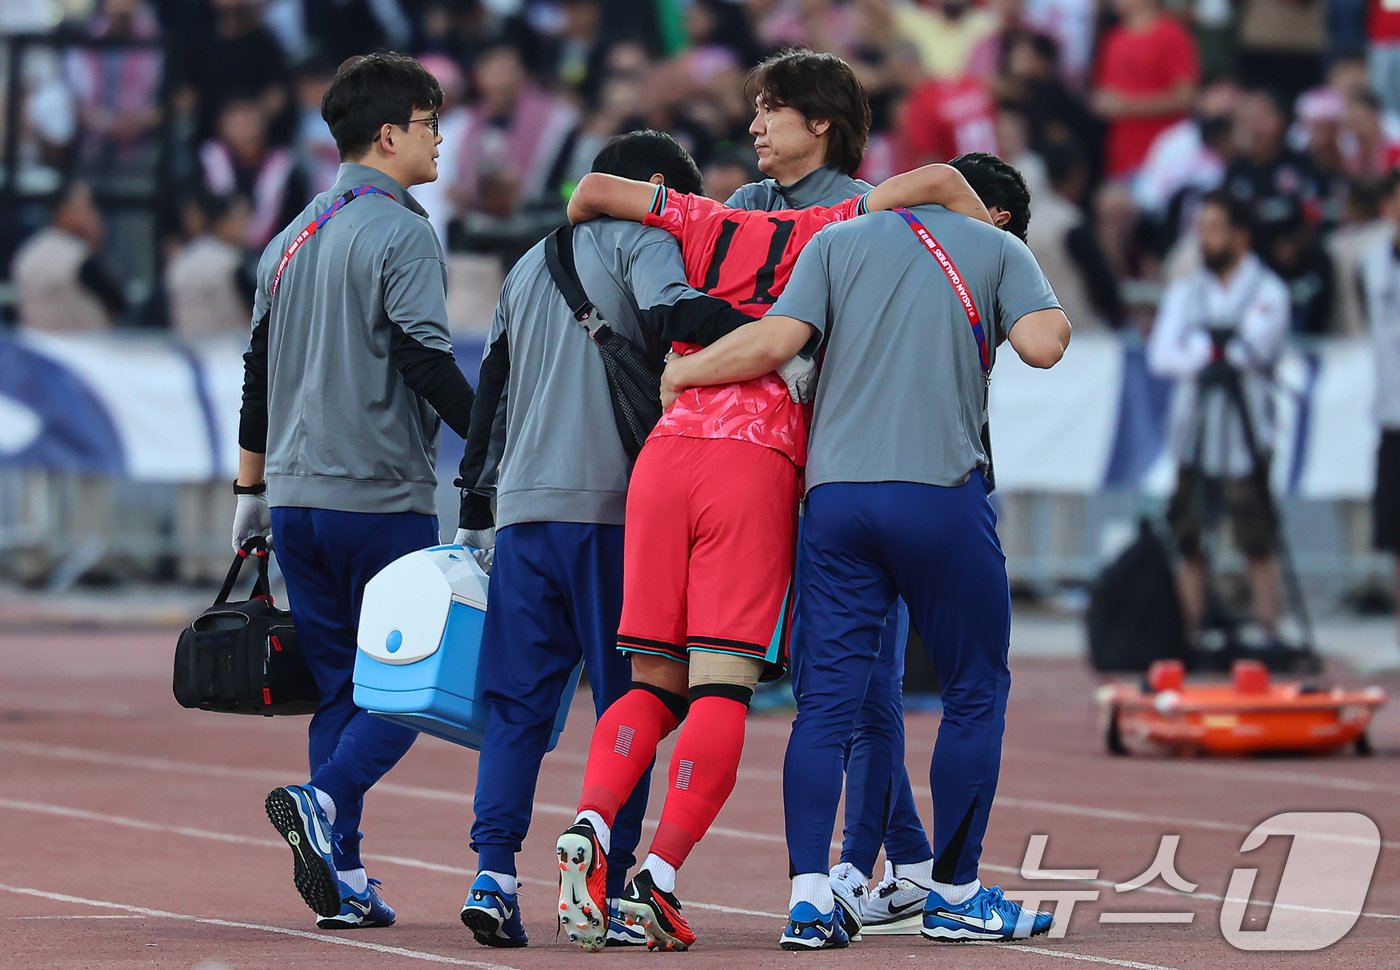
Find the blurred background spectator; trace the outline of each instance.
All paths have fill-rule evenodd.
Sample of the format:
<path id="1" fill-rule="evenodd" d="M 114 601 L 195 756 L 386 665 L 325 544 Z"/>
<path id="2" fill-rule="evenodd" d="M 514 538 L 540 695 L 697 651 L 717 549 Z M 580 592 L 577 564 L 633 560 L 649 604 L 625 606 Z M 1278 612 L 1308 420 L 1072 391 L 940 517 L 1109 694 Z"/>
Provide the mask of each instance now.
<path id="1" fill-rule="evenodd" d="M 204 143 L 199 149 L 200 189 L 216 195 L 238 194 L 250 202 L 252 211 L 244 244 L 257 253 L 303 209 L 310 194 L 304 172 L 298 170 L 291 150 L 270 145 L 270 121 L 264 101 L 252 98 L 234 98 L 225 102 L 220 113 L 215 136 Z"/>
<path id="2" fill-rule="evenodd" d="M 187 233 L 191 238 L 178 249 L 166 268 L 164 279 L 172 328 L 178 335 L 196 339 L 212 335 L 245 335 L 250 325 L 252 310 L 252 295 L 256 287 L 256 268 L 247 244 L 252 212 L 247 198 L 240 194 L 231 193 L 220 195 L 203 195 L 189 203 Z"/>
<path id="3" fill-rule="evenodd" d="M 141 0 L 105 0 L 84 26 L 87 37 L 111 42 L 111 46 L 72 49 L 67 58 L 66 79 L 76 105 L 82 133 L 77 162 L 85 170 L 106 172 L 154 166 L 155 141 L 151 136 L 160 120 L 159 90 L 164 68 L 162 52 L 158 48 L 122 46 L 122 42 L 136 40 L 156 41 L 161 35 L 159 24 L 149 7 Z"/>
<path id="4" fill-rule="evenodd" d="M 1193 102 L 1199 75 L 1199 64 L 1195 41 L 1177 19 L 1161 11 L 1156 0 L 1112 0 L 1121 21 L 1106 33 L 1098 60 L 1092 102 L 1093 109 L 1108 125 L 1105 153 L 1105 172 L 1115 178 L 1129 178 L 1139 170 L 1155 137 L 1183 118 Z"/>
<path id="5" fill-rule="evenodd" d="M 127 309 L 122 287 L 105 265 L 100 254 L 105 235 L 105 225 L 87 184 L 75 181 L 59 193 L 50 225 L 28 238 L 16 255 L 11 271 L 18 290 L 20 325 L 31 331 L 50 333 L 101 333 L 113 328 Z"/>

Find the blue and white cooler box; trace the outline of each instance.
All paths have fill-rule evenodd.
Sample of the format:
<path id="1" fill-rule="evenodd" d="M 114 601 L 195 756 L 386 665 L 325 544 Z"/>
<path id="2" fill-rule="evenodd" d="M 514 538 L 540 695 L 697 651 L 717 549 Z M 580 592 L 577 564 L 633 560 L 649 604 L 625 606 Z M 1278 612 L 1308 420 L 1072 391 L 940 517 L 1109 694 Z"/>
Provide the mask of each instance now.
<path id="1" fill-rule="evenodd" d="M 480 750 L 486 726 L 487 712 L 478 675 L 489 578 L 469 551 L 456 544 L 424 549 L 402 557 L 385 567 L 366 586 L 360 618 L 354 675 L 354 703 L 374 715 L 469 748 Z M 554 721 L 549 747 L 552 751 L 562 732 L 582 668 L 576 665 Z"/>

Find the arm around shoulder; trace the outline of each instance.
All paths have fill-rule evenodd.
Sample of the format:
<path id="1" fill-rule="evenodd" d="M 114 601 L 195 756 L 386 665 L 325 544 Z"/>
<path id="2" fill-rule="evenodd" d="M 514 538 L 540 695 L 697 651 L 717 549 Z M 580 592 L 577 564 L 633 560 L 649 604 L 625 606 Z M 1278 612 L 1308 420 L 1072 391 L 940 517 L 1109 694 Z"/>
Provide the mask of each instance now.
<path id="1" fill-rule="evenodd" d="M 575 224 L 607 216 L 638 222 L 642 222 L 651 210 L 657 188 L 654 184 L 596 172 L 586 174 L 579 182 L 569 201 L 567 213 L 570 222 Z"/>
<path id="2" fill-rule="evenodd" d="M 926 204 L 936 204 L 991 225 L 993 221 L 987 209 L 961 173 L 950 165 L 940 163 L 927 165 L 890 178 L 874 189 L 867 195 L 867 208 L 871 211 L 908 207 Z"/>

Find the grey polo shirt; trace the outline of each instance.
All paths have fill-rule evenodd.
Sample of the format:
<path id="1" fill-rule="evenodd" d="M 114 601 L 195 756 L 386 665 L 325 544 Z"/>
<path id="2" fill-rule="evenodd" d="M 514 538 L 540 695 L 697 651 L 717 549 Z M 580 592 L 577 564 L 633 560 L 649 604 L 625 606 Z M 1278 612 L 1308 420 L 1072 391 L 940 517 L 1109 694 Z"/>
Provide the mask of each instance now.
<path id="1" fill-rule="evenodd" d="M 406 385 L 391 361 L 391 348 L 404 335 L 426 348 L 451 354 L 445 297 L 446 271 L 441 246 L 424 213 L 403 186 L 374 168 L 342 163 L 334 186 L 319 195 L 266 248 L 260 260 L 253 318 L 256 327 L 270 307 L 267 334 L 267 476 L 269 504 L 350 511 L 435 513 L 438 418 L 434 410 Z M 273 276 L 291 240 L 347 190 L 360 185 L 370 185 L 394 196 L 366 194 L 347 204 L 302 245 L 285 268 L 274 300 L 269 295 Z"/>
<path id="2" fill-rule="evenodd" d="M 774 211 L 781 209 L 803 209 L 815 206 L 832 206 L 868 191 L 873 188 L 870 184 L 852 177 L 832 166 L 825 165 L 789 186 L 784 186 L 773 178 L 741 186 L 726 203 L 729 207 L 750 210 Z"/>
<path id="3" fill-rule="evenodd" d="M 990 462 L 980 437 L 985 418 L 985 387 L 979 363 L 977 343 L 957 292 L 935 259 L 898 213 L 878 212 L 824 228 L 801 253 L 787 288 L 769 313 L 802 319 L 820 331 L 824 358 L 815 401 L 807 468 L 807 489 L 827 483 L 897 481 L 956 487 Z M 993 363 L 996 343 L 1026 313 L 1060 305 L 1026 244 L 1005 231 L 934 205 L 911 210 L 951 256 L 982 318 Z"/>

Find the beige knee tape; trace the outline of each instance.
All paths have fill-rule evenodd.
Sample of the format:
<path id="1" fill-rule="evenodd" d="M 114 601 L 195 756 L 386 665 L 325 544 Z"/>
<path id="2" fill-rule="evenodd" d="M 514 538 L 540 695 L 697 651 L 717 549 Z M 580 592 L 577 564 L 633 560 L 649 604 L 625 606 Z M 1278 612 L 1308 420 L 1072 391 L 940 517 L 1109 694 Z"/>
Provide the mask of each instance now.
<path id="1" fill-rule="evenodd" d="M 751 658 L 705 651 L 691 651 L 689 655 L 689 686 L 692 690 L 702 685 L 721 684 L 737 685 L 752 690 L 760 679 L 764 666 L 762 661 Z"/>

